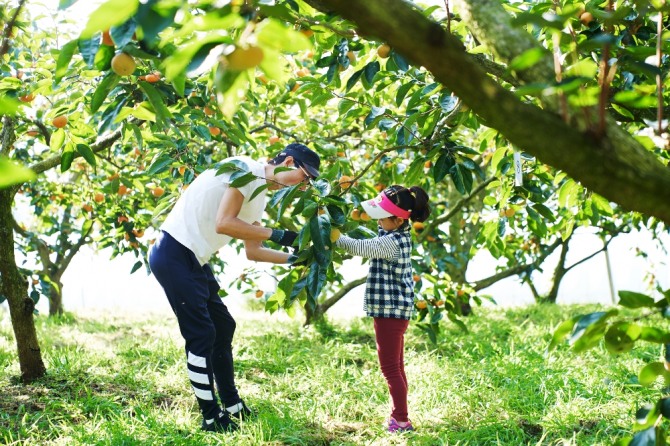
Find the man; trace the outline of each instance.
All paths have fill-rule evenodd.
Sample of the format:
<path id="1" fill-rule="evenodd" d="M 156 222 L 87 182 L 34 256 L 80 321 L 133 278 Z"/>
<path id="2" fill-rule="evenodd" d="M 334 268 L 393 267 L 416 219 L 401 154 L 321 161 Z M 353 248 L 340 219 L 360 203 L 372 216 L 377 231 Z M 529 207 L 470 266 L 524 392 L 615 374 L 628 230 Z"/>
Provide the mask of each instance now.
<path id="1" fill-rule="evenodd" d="M 230 187 L 232 171 L 217 176 L 215 167 L 199 175 L 179 199 L 161 227 L 161 232 L 150 252 L 149 262 L 152 272 L 164 290 L 178 321 L 181 334 L 185 340 L 188 374 L 203 417 L 202 429 L 209 431 L 230 431 L 237 427 L 230 417 L 241 419 L 252 413 L 238 394 L 234 379 L 232 340 L 236 324 L 218 294 L 220 288 L 207 261 L 233 238 L 243 240 L 247 258 L 255 261 L 282 264 L 291 263 L 294 258 L 288 253 L 263 247 L 262 242 L 268 240 L 283 246 L 293 246 L 297 232 L 268 228 L 260 225 L 266 202 L 266 190 L 275 190 L 309 181 L 319 175 L 320 157 L 303 144 L 290 144 L 265 165 L 248 157 L 235 157 L 224 160 L 241 162 L 257 178 L 244 186 Z M 223 410 L 217 402 L 214 381 L 218 390 Z M 254 194 L 261 187 L 262 192 Z"/>

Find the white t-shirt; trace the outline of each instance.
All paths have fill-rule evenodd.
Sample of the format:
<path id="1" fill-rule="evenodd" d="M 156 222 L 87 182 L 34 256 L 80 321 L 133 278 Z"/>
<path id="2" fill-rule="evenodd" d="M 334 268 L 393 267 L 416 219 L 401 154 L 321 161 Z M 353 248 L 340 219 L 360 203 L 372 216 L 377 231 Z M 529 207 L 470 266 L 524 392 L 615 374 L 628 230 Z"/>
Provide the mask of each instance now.
<path id="1" fill-rule="evenodd" d="M 217 169 L 213 168 L 202 172 L 189 186 L 180 197 L 172 210 L 161 227 L 180 243 L 191 250 L 199 261 L 202 266 L 221 248 L 230 242 L 231 236 L 216 233 L 216 218 L 220 203 L 224 194 L 229 187 L 230 177 L 234 172 L 229 172 L 216 176 Z M 266 185 L 264 164 L 247 157 L 231 157 L 223 161 L 237 160 L 242 161 L 257 178 L 244 186 L 237 188 L 245 198 L 239 213 L 238 218 L 250 224 L 261 221 L 265 206 L 267 188 L 258 194 L 250 202 L 249 199 L 257 188 Z"/>

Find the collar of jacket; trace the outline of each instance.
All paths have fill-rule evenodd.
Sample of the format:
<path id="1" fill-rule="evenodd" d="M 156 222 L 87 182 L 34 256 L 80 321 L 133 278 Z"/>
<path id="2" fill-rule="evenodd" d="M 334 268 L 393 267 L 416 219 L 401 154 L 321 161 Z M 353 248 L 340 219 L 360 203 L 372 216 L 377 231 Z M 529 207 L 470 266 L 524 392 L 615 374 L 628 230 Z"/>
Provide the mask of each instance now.
<path id="1" fill-rule="evenodd" d="M 381 228 L 378 229 L 378 235 L 381 236 L 389 234 L 395 232 L 409 232 L 411 228 L 410 227 L 409 220 L 406 220 L 403 224 L 403 225 L 393 231 L 386 231 Z"/>

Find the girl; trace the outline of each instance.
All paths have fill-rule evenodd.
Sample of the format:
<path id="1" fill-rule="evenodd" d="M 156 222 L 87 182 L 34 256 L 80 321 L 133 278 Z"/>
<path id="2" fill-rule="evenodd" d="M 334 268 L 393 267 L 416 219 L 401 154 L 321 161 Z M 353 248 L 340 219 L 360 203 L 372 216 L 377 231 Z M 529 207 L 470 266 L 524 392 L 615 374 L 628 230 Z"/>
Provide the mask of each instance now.
<path id="1" fill-rule="evenodd" d="M 393 405 L 392 412 L 388 422 L 388 432 L 412 431 L 413 427 L 408 417 L 407 400 L 407 381 L 404 369 L 404 335 L 413 312 L 414 302 L 414 286 L 411 262 L 412 245 L 409 220 L 422 222 L 426 220 L 430 214 L 429 200 L 426 192 L 418 186 L 407 188 L 395 185 L 386 189 L 375 198 L 362 203 L 363 210 L 371 217 L 378 220 L 379 236 L 372 239 L 354 239 L 344 236 L 337 240 L 336 245 L 350 254 L 371 258 L 365 293 L 365 308 L 367 315 L 373 317 L 377 349 L 381 370 L 387 382 Z"/>

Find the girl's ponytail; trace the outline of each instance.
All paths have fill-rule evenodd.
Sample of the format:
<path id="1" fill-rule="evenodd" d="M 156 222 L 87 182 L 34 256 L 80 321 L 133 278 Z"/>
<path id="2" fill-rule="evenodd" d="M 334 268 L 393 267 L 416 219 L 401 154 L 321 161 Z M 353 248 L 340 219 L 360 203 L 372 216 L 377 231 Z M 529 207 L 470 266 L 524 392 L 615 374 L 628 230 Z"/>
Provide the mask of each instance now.
<path id="1" fill-rule="evenodd" d="M 425 190 L 418 186 L 413 186 L 408 189 L 414 197 L 414 204 L 411 210 L 410 220 L 414 221 L 423 222 L 430 216 L 431 210 L 429 203 L 429 199 L 428 195 Z"/>

